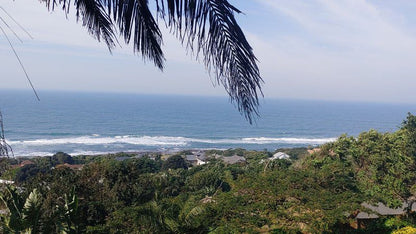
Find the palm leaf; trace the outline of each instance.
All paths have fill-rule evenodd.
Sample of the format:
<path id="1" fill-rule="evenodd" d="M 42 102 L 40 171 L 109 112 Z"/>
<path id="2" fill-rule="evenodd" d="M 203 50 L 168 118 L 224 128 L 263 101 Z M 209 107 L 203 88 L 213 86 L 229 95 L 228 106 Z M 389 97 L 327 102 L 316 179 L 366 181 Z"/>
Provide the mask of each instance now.
<path id="1" fill-rule="evenodd" d="M 99 42 L 102 38 L 107 45 L 110 51 L 115 45 L 115 41 L 114 26 L 101 1 L 93 0 L 74 0 L 73 4 L 75 5 L 76 11 L 77 20 L 81 20 L 83 25 L 87 28 L 89 33 L 93 35 Z M 45 3 L 48 8 L 53 11 L 57 5 L 61 5 L 63 10 L 67 13 L 69 12 L 71 1 L 69 0 L 40 0 Z"/>
<path id="2" fill-rule="evenodd" d="M 162 35 L 157 23 L 148 7 L 148 0 L 103 0 L 104 4 L 108 6 L 108 13 L 113 16 L 113 20 L 117 22 L 118 28 L 126 43 L 129 43 L 133 33 L 133 43 L 135 52 L 139 52 L 146 58 L 152 60 L 158 68 L 163 69 L 163 64 L 165 60 L 161 47 L 162 41 Z"/>
<path id="3" fill-rule="evenodd" d="M 115 46 L 114 40 L 115 36 L 114 35 L 113 26 L 112 22 L 110 18 L 106 13 L 104 8 L 100 1 L 92 0 L 75 0 L 74 2 L 76 6 L 77 13 L 76 13 L 78 21 L 82 17 L 83 26 L 87 27 L 90 34 L 92 34 L 99 42 L 102 37 L 105 42 L 110 50 Z"/>
<path id="4" fill-rule="evenodd" d="M 42 198 L 41 194 L 36 190 L 38 189 L 34 189 L 29 195 L 25 202 L 23 209 L 23 219 L 29 228 L 36 234 L 39 229 L 39 223 L 41 214 Z"/>
<path id="5" fill-rule="evenodd" d="M 188 226 L 192 226 L 196 219 L 205 212 L 205 208 L 201 206 L 195 206 L 197 207 L 193 207 L 185 216 L 185 222 Z"/>
<path id="6" fill-rule="evenodd" d="M 258 115 L 258 94 L 262 94 L 261 89 L 262 79 L 257 64 L 257 60 L 241 29 L 238 25 L 234 16 L 234 12 L 239 13 L 241 12 L 225 0 L 156 0 L 159 16 L 166 20 L 168 25 L 172 30 L 190 50 L 196 51 L 196 56 L 202 54 L 204 63 L 208 70 L 212 71 L 218 84 L 222 84 L 228 93 L 232 102 L 236 103 L 239 111 L 252 123 L 253 117 Z"/>
<path id="7" fill-rule="evenodd" d="M 16 188 L 10 186 L 6 186 L 6 187 L 3 194 L 0 194 L 0 198 L 7 207 L 9 211 L 9 216 L 6 221 L 6 225 L 9 229 L 17 231 L 24 230 L 23 217 L 22 209 L 23 209 L 24 204 L 24 200 L 20 194 L 18 193 Z"/>
<path id="8" fill-rule="evenodd" d="M 157 19 L 154 18 L 148 6 L 148 0 L 74 0 L 78 18 L 82 19 L 83 25 L 87 27 L 89 32 L 99 40 L 103 37 L 110 50 L 114 46 L 115 32 L 119 32 L 124 39 L 126 43 L 130 43 L 133 36 L 134 51 L 142 54 L 144 59 L 152 60 L 157 67 L 162 69 L 165 59 L 161 48 L 162 42 L 162 35 L 157 22 L 158 18 L 164 20 L 166 24 L 188 50 L 195 53 L 197 59 L 201 56 L 208 71 L 213 76 L 217 84 L 223 85 L 230 97 L 231 102 L 235 104 L 240 112 L 252 123 L 254 117 L 258 115 L 259 95 L 263 95 L 261 90 L 262 80 L 254 53 L 245 36 L 235 19 L 234 13 L 242 13 L 226 0 L 156 0 Z M 48 8 L 53 10 L 59 4 L 65 11 L 69 11 L 70 0 L 43 0 Z"/>

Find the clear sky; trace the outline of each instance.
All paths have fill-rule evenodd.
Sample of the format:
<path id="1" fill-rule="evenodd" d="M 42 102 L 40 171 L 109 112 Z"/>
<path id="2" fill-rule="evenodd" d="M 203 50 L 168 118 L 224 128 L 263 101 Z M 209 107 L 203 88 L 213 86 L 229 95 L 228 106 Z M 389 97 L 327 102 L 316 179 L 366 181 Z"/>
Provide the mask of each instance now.
<path id="1" fill-rule="evenodd" d="M 263 89 L 265 96 L 275 98 L 285 98 L 416 103 L 416 15 L 416 1 L 410 0 L 259 0 L 231 0 L 232 3 L 245 13 L 237 17 L 259 60 L 260 71 L 265 82 Z M 164 49 L 167 60 L 164 72 L 160 72 L 151 62 L 143 62 L 140 56 L 135 56 L 129 46 L 117 47 L 111 55 L 103 43 L 97 43 L 75 19 L 74 15 L 69 15 L 67 19 L 61 10 L 57 9 L 51 14 L 38 0 L 0 0 L 0 4 L 32 34 L 34 39 L 30 39 L 0 11 L 0 16 L 8 21 L 25 42 L 21 43 L 10 33 L 9 34 L 33 82 L 38 90 L 62 90 L 205 95 L 227 95 L 221 86 L 215 87 L 201 63 L 196 62 L 166 30 L 164 36 Z M 0 34 L 0 89 L 29 89 L 29 85 L 3 35 Z M 0 22 L 1 26 L 7 31 L 6 27 Z"/>

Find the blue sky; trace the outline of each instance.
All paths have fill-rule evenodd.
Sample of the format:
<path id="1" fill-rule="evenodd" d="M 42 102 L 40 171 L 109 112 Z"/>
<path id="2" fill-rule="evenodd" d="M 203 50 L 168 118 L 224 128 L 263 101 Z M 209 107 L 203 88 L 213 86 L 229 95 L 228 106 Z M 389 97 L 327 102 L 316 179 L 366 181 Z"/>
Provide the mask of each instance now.
<path id="1" fill-rule="evenodd" d="M 262 76 L 265 81 L 263 88 L 265 96 L 269 98 L 285 98 L 416 103 L 416 65 L 416 32 L 415 23 L 416 1 L 406 0 L 336 0 L 233 0 L 232 3 L 245 13 L 237 17 L 258 58 Z M 33 41 L 16 28 L 25 43 L 20 43 L 9 34 L 33 81 L 38 90 L 58 90 L 151 93 L 197 95 L 227 95 L 221 86 L 215 87 L 205 70 L 203 65 L 195 61 L 181 46 L 178 41 L 165 30 L 164 39 L 164 48 L 167 60 L 165 71 L 161 72 L 149 62 L 145 62 L 138 56 L 133 55 L 131 47 L 124 45 L 110 54 L 103 43 L 98 43 L 75 21 L 75 17 L 70 14 L 67 20 L 60 10 L 51 13 L 37 0 L 0 0 L 0 5 L 11 13 L 34 37 Z M 0 80 L 2 89 L 29 89 L 28 84 L 4 37 L 0 34 Z M 6 19 L 5 15 L 0 12 L 0 16 Z"/>

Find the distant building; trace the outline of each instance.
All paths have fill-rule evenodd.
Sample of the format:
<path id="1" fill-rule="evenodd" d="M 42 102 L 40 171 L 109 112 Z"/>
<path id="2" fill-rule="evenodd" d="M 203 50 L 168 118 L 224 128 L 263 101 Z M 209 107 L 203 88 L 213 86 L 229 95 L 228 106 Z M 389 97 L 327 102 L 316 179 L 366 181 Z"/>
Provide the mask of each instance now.
<path id="1" fill-rule="evenodd" d="M 402 207 L 397 208 L 395 209 L 387 207 L 387 206 L 380 202 L 375 205 L 371 205 L 365 202 L 360 205 L 374 212 L 369 214 L 365 212 L 359 212 L 356 217 L 357 218 L 367 219 L 370 218 L 376 218 L 380 217 L 378 215 L 382 216 L 395 215 L 402 215 L 406 213 L 406 209 L 408 206 L 408 204 L 404 202 L 402 206 Z M 412 211 L 416 211 L 416 203 L 412 205 L 411 210 Z"/>
<path id="2" fill-rule="evenodd" d="M 282 152 L 278 152 L 274 154 L 270 159 L 270 160 L 283 159 L 290 159 L 290 155 L 287 154 Z"/>
<path id="3" fill-rule="evenodd" d="M 197 161 L 197 165 L 203 165 L 207 163 L 207 162 L 202 160 L 198 158 Z"/>
<path id="4" fill-rule="evenodd" d="M 195 166 L 196 165 L 202 165 L 206 164 L 205 160 L 204 160 L 193 154 L 191 155 L 186 155 L 185 157 L 186 161 L 187 161 L 193 165 Z M 202 157 L 205 158 L 205 156 Z"/>
<path id="5" fill-rule="evenodd" d="M 13 169 L 23 167 L 27 165 L 35 164 L 33 161 L 29 160 L 25 160 L 23 161 L 19 164 L 11 165 L 11 169 L 12 167 Z"/>
<path id="6" fill-rule="evenodd" d="M 222 159 L 224 162 L 224 163 L 228 164 L 245 163 L 246 161 L 246 159 L 244 157 L 236 155 L 232 155 L 234 156 L 227 157 L 223 157 Z"/>
<path id="7" fill-rule="evenodd" d="M 19 165 L 21 167 L 26 166 L 24 165 L 36 164 L 32 161 L 28 160 L 26 160 L 22 161 Z"/>
<path id="8" fill-rule="evenodd" d="M 196 165 L 197 161 L 197 157 L 196 156 L 192 154 L 193 155 L 186 155 L 185 157 L 186 161 L 187 161 L 193 165 Z"/>
<path id="9" fill-rule="evenodd" d="M 381 216 L 394 216 L 403 215 L 406 213 L 406 209 L 410 205 L 404 201 L 402 207 L 397 208 L 395 209 L 387 207 L 387 206 L 380 202 L 375 205 L 372 205 L 365 202 L 361 204 L 362 206 L 370 211 L 369 213 L 362 211 L 360 211 L 355 217 L 356 221 L 356 227 L 354 228 L 362 228 L 366 226 L 369 222 L 374 219 L 378 219 Z M 413 203 L 411 209 L 412 212 L 416 211 L 416 203 Z"/>
<path id="10" fill-rule="evenodd" d="M 203 160 L 205 161 L 206 157 L 206 153 L 204 151 L 198 150 L 200 151 L 193 151 L 192 154 L 196 156 L 197 156 L 198 159 Z"/>

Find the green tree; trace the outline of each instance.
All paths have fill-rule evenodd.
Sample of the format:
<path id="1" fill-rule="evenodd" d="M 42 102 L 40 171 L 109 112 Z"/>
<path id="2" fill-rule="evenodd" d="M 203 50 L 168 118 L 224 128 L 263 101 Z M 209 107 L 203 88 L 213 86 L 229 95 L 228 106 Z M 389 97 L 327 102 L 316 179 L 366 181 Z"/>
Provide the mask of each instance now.
<path id="1" fill-rule="evenodd" d="M 1 158 L 0 159 L 0 176 L 4 175 L 2 174 L 4 173 L 10 169 L 10 163 L 8 158 L 3 157 Z"/>
<path id="2" fill-rule="evenodd" d="M 17 171 L 15 179 L 16 182 L 23 182 L 27 180 L 33 179 L 38 173 L 42 173 L 46 171 L 44 168 L 40 168 L 35 164 L 29 164 L 22 167 Z"/>
<path id="3" fill-rule="evenodd" d="M 134 46 L 134 52 L 140 53 L 144 58 L 152 61 L 158 68 L 163 69 L 165 58 L 161 46 L 163 42 L 158 20 L 164 21 L 166 26 L 174 33 L 188 50 L 195 52 L 196 57 L 202 57 L 206 67 L 215 77 L 217 83 L 224 86 L 232 101 L 236 103 L 239 111 L 251 122 L 253 115 L 257 114 L 258 100 L 258 93 L 261 93 L 261 85 L 262 81 L 255 56 L 251 47 L 245 37 L 234 16 L 235 13 L 242 13 L 226 0 L 186 0 L 155 0 L 155 12 L 154 16 L 147 0 L 77 0 L 73 1 L 67 0 L 42 0 L 51 11 L 58 5 L 68 12 L 72 2 L 75 8 L 77 17 L 94 37 L 98 40 L 103 40 L 111 51 L 115 47 L 117 39 L 116 35 L 121 35 L 126 43 L 132 42 Z"/>
<path id="4" fill-rule="evenodd" d="M 170 157 L 165 161 L 163 162 L 162 169 L 166 170 L 167 169 L 176 169 L 180 168 L 187 169 L 188 167 L 188 165 L 184 158 L 180 155 L 175 155 Z"/>
<path id="5" fill-rule="evenodd" d="M 413 171 L 414 160 L 412 156 L 408 154 L 407 148 L 409 140 L 406 136 L 403 131 L 398 131 L 394 133 L 389 133 L 381 134 L 374 130 L 360 134 L 357 140 L 357 145 L 360 164 L 356 167 L 357 173 L 358 185 L 371 201 L 382 202 L 391 207 L 399 207 L 411 195 L 409 186 L 413 185 L 415 178 Z"/>
<path id="6" fill-rule="evenodd" d="M 107 225 L 112 233 L 178 233 L 178 226 L 179 226 L 173 218 L 168 216 L 165 210 L 162 208 L 161 204 L 156 201 L 150 201 L 150 202 L 137 206 L 124 207 L 114 212 L 109 218 Z"/>
<path id="7" fill-rule="evenodd" d="M 57 153 L 56 153 L 52 156 L 51 161 L 52 161 L 54 165 L 61 164 L 66 164 L 64 163 L 73 164 L 74 162 L 74 161 L 72 157 L 68 154 L 63 152 L 59 152 Z"/>
<path id="8" fill-rule="evenodd" d="M 403 121 L 401 129 L 405 131 L 405 132 L 408 137 L 409 142 L 408 143 L 408 148 L 407 148 L 414 158 L 415 156 L 416 158 L 416 116 L 411 114 L 412 113 L 408 113 L 406 120 Z"/>

